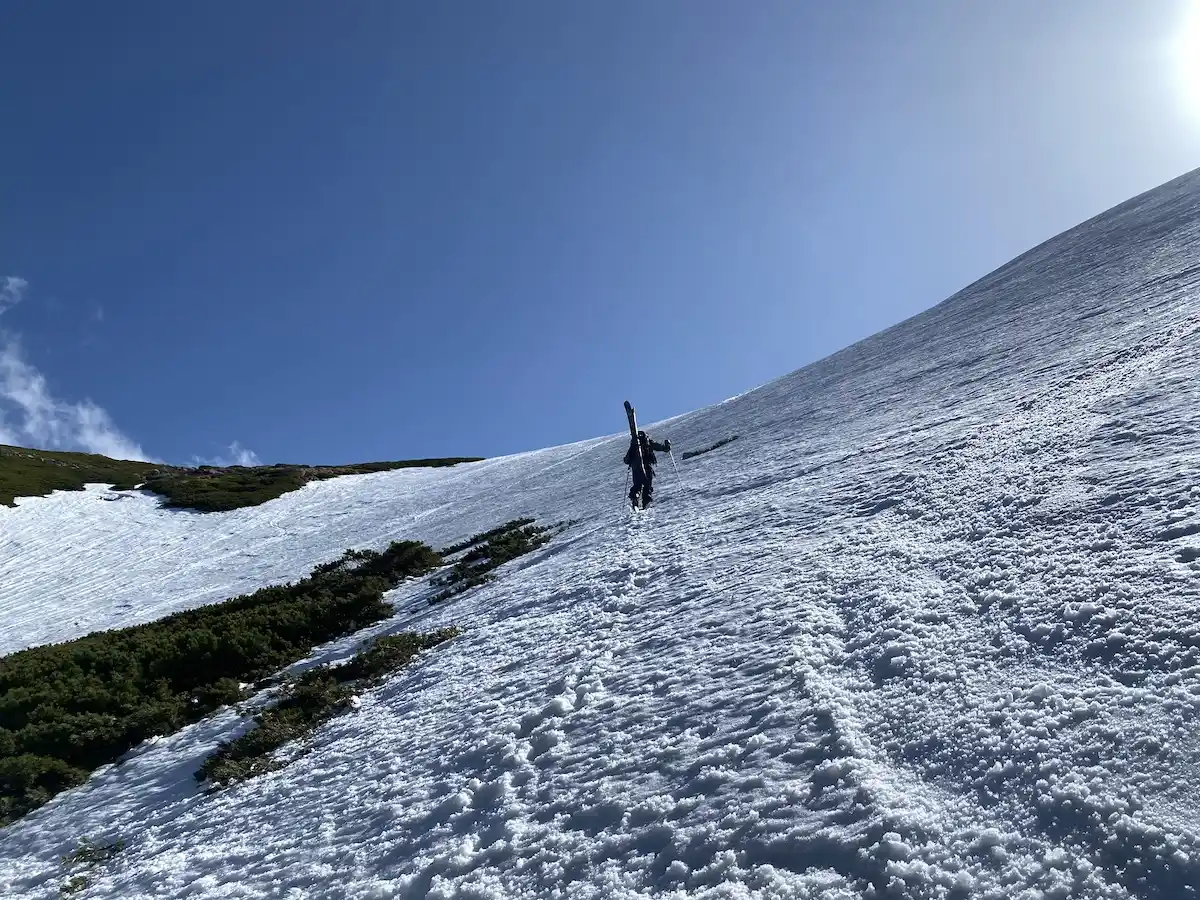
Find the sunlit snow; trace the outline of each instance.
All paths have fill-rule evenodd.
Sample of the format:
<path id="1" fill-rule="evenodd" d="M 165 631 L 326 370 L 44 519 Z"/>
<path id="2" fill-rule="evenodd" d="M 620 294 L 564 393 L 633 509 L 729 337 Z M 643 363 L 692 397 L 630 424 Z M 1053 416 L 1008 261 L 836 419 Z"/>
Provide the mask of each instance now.
<path id="1" fill-rule="evenodd" d="M 319 482 L 258 508 L 210 516 L 158 509 L 154 498 L 102 488 L 26 500 L 0 514 L 0 653 L 144 620 L 295 577 L 346 549 L 414 537 L 439 546 L 521 515 L 574 523 L 550 545 L 502 570 L 496 584 L 430 609 L 418 583 L 396 591 L 398 618 L 372 631 L 457 624 L 465 630 L 317 733 L 312 750 L 282 771 L 206 795 L 191 776 L 207 752 L 240 726 L 233 710 L 148 745 L 0 833 L 0 896 L 55 898 L 66 876 L 59 859 L 84 839 L 125 839 L 127 848 L 93 876 L 84 898 L 837 898 L 1195 898 L 1200 876 L 1200 177 L 1192 173 L 1041 246 L 927 313 L 757 390 L 648 430 L 688 450 L 737 434 L 738 441 L 672 468 L 661 464 L 657 507 L 635 517 L 623 505 L 625 435 L 448 469 L 400 471 Z M 321 660 L 349 652 L 350 639 L 319 652 Z M 613 432 L 622 427 L 621 397 L 613 397 Z"/>

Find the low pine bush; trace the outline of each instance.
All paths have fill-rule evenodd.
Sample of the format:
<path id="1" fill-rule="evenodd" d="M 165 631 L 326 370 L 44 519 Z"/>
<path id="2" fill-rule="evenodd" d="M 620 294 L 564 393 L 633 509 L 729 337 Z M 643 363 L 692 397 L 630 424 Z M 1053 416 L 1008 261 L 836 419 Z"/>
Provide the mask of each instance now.
<path id="1" fill-rule="evenodd" d="M 286 690 L 275 705 L 256 716 L 254 728 L 235 740 L 222 743 L 195 774 L 197 779 L 217 786 L 263 774 L 281 767 L 285 764 L 274 756 L 274 751 L 288 743 L 305 737 L 326 721 L 349 708 L 351 698 L 409 663 L 418 653 L 459 635 L 458 629 L 450 628 L 427 634 L 406 633 L 382 638 L 342 666 L 318 668 L 307 672 Z"/>
<path id="2" fill-rule="evenodd" d="M 113 761 L 146 738 L 173 732 L 243 697 L 242 685 L 270 675 L 307 655 L 315 646 L 356 631 L 394 614 L 382 595 L 406 578 L 427 574 L 442 564 L 442 558 L 424 543 L 396 541 L 383 551 L 352 550 L 296 583 L 270 587 L 228 601 L 182 612 L 145 625 L 92 634 L 74 641 L 29 649 L 0 659 L 0 826 L 45 803 L 59 792 L 83 782 L 94 768 Z"/>
<path id="3" fill-rule="evenodd" d="M 428 600 L 432 605 L 444 601 L 491 580 L 493 571 L 509 561 L 537 549 L 547 543 L 556 534 L 557 528 L 545 528 L 535 525 L 531 519 L 517 519 L 442 551 L 445 555 L 467 549 L 445 575 L 439 576 L 436 583 L 444 588 Z"/>

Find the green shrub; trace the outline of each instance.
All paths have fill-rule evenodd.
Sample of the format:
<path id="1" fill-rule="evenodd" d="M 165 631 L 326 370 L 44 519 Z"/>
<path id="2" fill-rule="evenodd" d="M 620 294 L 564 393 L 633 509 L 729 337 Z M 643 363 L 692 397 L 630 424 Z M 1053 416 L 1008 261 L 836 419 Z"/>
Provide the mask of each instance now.
<path id="1" fill-rule="evenodd" d="M 58 759 L 30 754 L 19 754 L 0 759 L 0 824 L 4 824 L 47 802 L 57 793 L 85 782 L 89 773 Z"/>
<path id="2" fill-rule="evenodd" d="M 206 713 L 227 706 L 233 705 L 245 699 L 246 693 L 236 679 L 228 677 L 221 677 L 211 684 L 197 689 L 193 694 L 197 706 Z"/>
<path id="3" fill-rule="evenodd" d="M 223 742 L 196 773 L 196 778 L 219 785 L 265 773 L 279 767 L 270 754 L 277 748 L 308 733 L 347 704 L 354 691 L 329 676 L 324 670 L 315 670 L 305 675 L 275 706 L 256 716 L 256 727 L 231 742 Z"/>
<path id="4" fill-rule="evenodd" d="M 60 896 L 65 897 L 69 897 L 84 889 L 89 885 L 89 881 L 87 877 L 82 875 L 76 875 L 72 877 L 60 887 Z"/>
<path id="5" fill-rule="evenodd" d="M 447 557 L 484 542 L 512 530 L 533 524 L 535 520 L 531 518 L 519 518 L 487 531 L 476 534 L 458 543 L 444 548 L 440 552 L 443 557 Z"/>
<path id="6" fill-rule="evenodd" d="M 368 648 L 358 653 L 352 660 L 332 671 L 339 680 L 373 683 L 384 676 L 405 666 L 418 654 L 460 634 L 458 628 L 448 628 L 426 634 L 406 633 L 383 637 L 377 640 Z"/>
<path id="7" fill-rule="evenodd" d="M 76 850 L 62 856 L 62 863 L 65 868 L 84 866 L 89 870 L 112 860 L 126 847 L 123 839 L 108 843 L 99 844 L 85 837 Z M 60 896 L 68 897 L 89 886 L 88 876 L 81 874 L 75 874 L 59 887 Z"/>
<path id="8" fill-rule="evenodd" d="M 296 583 L 269 587 L 228 601 L 174 614 L 153 623 L 92 634 L 71 642 L 29 649 L 0 659 L 0 826 L 45 803 L 53 794 L 82 782 L 95 767 L 113 761 L 148 737 L 171 733 L 244 696 L 239 684 L 266 677 L 307 655 L 315 646 L 356 631 L 394 614 L 382 595 L 408 577 L 425 574 L 443 564 L 440 555 L 417 541 L 394 542 L 381 552 L 353 549 L 338 559 L 316 567 L 309 577 Z"/>
<path id="9" fill-rule="evenodd" d="M 552 538 L 557 529 L 544 528 L 531 524 L 531 519 L 517 519 L 446 550 L 444 554 L 469 548 L 452 566 L 448 573 L 438 578 L 436 584 L 444 588 L 429 599 L 429 604 L 437 604 L 489 581 L 492 577 L 491 573 L 505 563 L 541 547 Z"/>
<path id="10" fill-rule="evenodd" d="M 382 551 L 356 549 L 315 567 L 307 578 L 172 615 L 147 624 L 88 635 L 73 641 L 28 649 L 0 659 L 0 827 L 45 803 L 57 793 L 84 782 L 93 769 L 116 760 L 150 736 L 169 734 L 245 697 L 240 684 L 259 682 L 309 654 L 318 645 L 358 631 L 395 613 L 382 596 L 407 578 L 423 575 L 445 564 L 441 555 L 418 541 L 396 541 Z M 415 654 L 458 633 L 451 629 L 424 635 L 399 635 L 379 640 L 343 667 L 317 670 L 301 679 L 287 702 L 263 714 L 261 732 L 211 763 L 209 777 L 218 782 L 271 767 L 269 751 L 306 732 L 342 707 L 352 681 L 359 689 L 408 662 Z M 440 580 L 448 597 L 487 580 L 494 568 L 547 542 L 554 532 L 517 520 L 483 534 Z"/>
<path id="11" fill-rule="evenodd" d="M 62 862 L 64 866 L 83 865 L 91 867 L 105 863 L 111 860 L 125 848 L 125 840 L 119 840 L 108 843 L 97 843 L 85 837 L 76 850 L 63 856 Z"/>
<path id="12" fill-rule="evenodd" d="M 427 634 L 407 633 L 381 638 L 344 665 L 310 670 L 293 683 L 273 706 L 256 716 L 255 727 L 238 738 L 220 745 L 195 774 L 197 780 L 222 785 L 260 775 L 282 767 L 283 763 L 273 757 L 273 752 L 287 743 L 303 738 L 324 722 L 348 708 L 352 696 L 406 665 L 421 651 L 437 645 L 459 634 L 458 629 L 450 628 Z"/>

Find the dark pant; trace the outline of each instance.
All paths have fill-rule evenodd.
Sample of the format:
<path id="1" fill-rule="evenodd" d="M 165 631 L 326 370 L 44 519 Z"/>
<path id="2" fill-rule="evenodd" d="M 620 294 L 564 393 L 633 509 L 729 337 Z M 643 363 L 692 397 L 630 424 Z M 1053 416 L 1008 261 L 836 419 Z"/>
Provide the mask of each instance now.
<path id="1" fill-rule="evenodd" d="M 639 503 L 639 494 L 641 498 L 641 506 L 645 507 L 650 504 L 652 497 L 652 485 L 654 474 L 653 470 L 648 468 L 644 479 L 637 466 L 631 467 L 633 476 L 633 484 L 628 497 L 635 506 Z"/>

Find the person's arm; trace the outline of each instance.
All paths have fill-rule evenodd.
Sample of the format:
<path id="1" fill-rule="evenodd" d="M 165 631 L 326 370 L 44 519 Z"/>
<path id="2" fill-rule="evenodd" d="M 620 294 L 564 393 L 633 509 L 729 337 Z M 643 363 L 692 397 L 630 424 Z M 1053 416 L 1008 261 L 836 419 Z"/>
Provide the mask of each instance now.
<path id="1" fill-rule="evenodd" d="M 668 439 L 662 444 L 653 441 L 649 441 L 649 445 L 652 450 L 656 452 L 670 452 L 671 448 L 670 440 Z"/>

